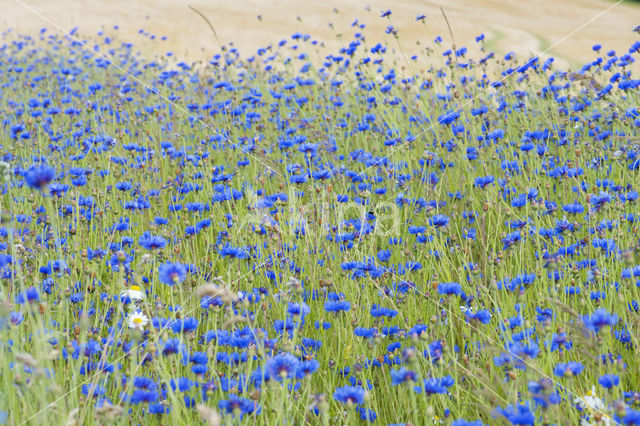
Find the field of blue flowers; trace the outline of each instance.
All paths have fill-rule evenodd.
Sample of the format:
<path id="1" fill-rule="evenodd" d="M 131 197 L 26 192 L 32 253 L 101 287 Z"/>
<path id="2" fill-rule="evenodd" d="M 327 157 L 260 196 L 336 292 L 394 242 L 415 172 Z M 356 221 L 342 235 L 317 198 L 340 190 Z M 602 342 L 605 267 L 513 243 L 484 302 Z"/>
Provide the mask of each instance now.
<path id="1" fill-rule="evenodd" d="M 0 424 L 311 424 L 578 425 L 640 424 L 640 378 L 636 359 L 640 334 L 640 250 L 638 188 L 640 181 L 640 82 L 630 71 L 640 52 L 640 40 L 621 53 L 593 45 L 593 61 L 572 72 L 555 69 L 553 60 L 499 55 L 485 49 L 482 34 L 469 47 L 452 47 L 440 37 L 421 45 L 422 56 L 404 55 L 402 35 L 390 24 L 387 44 L 368 45 L 355 20 L 340 51 L 328 54 L 311 35 L 298 33 L 246 57 L 228 44 L 206 64 L 187 64 L 171 55 L 151 59 L 136 53 L 135 47 L 102 34 L 91 37 L 45 31 L 29 36 L 6 32 L 0 50 L 0 79 L 2 212 L 0 230 Z"/>

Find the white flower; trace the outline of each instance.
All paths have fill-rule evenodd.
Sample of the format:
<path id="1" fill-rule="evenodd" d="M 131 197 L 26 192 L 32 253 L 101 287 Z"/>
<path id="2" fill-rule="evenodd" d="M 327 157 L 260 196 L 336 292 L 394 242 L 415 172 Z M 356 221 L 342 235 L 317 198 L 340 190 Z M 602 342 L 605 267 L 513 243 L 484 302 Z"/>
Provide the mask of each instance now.
<path id="1" fill-rule="evenodd" d="M 129 328 L 135 329 L 144 330 L 145 326 L 149 323 L 149 319 L 145 314 L 140 311 L 135 311 L 130 314 L 128 318 L 128 324 Z"/>
<path id="2" fill-rule="evenodd" d="M 460 308 L 463 314 L 470 313 L 468 314 L 473 314 L 473 309 L 463 305 L 461 305 Z"/>
<path id="3" fill-rule="evenodd" d="M 145 293 L 141 291 L 139 287 L 136 285 L 132 285 L 129 289 L 122 292 L 121 294 L 121 298 L 123 298 L 127 297 L 133 301 L 139 301 L 144 299 L 145 297 Z"/>
<path id="4" fill-rule="evenodd" d="M 605 426 L 609 426 L 614 424 L 613 419 L 604 413 L 608 410 L 602 399 L 596 396 L 595 386 L 592 386 L 592 389 L 589 394 L 582 397 L 577 397 L 574 399 L 574 403 L 580 405 L 584 408 L 592 412 L 596 412 L 601 413 L 602 417 L 599 423 Z M 583 426 L 592 426 L 596 423 L 592 423 L 586 419 L 582 419 L 581 424 Z"/>

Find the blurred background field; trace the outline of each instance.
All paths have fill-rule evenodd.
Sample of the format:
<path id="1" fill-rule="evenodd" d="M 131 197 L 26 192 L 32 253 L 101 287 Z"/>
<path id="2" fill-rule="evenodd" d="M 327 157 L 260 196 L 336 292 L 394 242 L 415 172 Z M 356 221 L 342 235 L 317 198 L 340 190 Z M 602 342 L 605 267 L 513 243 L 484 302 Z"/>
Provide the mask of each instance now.
<path id="1" fill-rule="evenodd" d="M 447 45 L 451 37 L 439 8 L 443 7 L 450 22 L 457 47 L 473 45 L 476 36 L 482 33 L 486 36 L 485 49 L 503 53 L 513 51 L 522 58 L 544 51 L 558 42 L 549 52 L 561 66 L 575 68 L 595 58 L 590 46 L 601 43 L 604 48 L 624 52 L 635 39 L 631 29 L 640 24 L 640 3 L 624 1 L 563 41 L 559 41 L 616 2 L 605 0 L 499 0 L 462 0 L 440 1 L 403 0 L 390 2 L 381 0 L 304 1 L 288 0 L 183 1 L 177 0 L 58 0 L 2 0 L 3 8 L 0 24 L 3 30 L 12 29 L 16 32 L 34 34 L 43 27 L 56 31 L 79 27 L 78 34 L 87 37 L 103 30 L 106 35 L 117 35 L 118 39 L 134 43 L 145 56 L 154 56 L 172 52 L 179 58 L 193 61 L 207 60 L 220 49 L 205 22 L 188 5 L 198 8 L 212 23 L 222 44 L 232 42 L 246 56 L 254 54 L 258 48 L 273 44 L 297 31 L 310 34 L 313 38 L 324 43 L 331 53 L 343 42 L 348 43 L 352 34 L 340 38 L 340 32 L 351 30 L 363 32 L 369 43 L 393 40 L 384 30 L 390 21 L 380 18 L 381 9 L 393 8 L 391 23 L 396 29 L 408 54 L 418 53 L 417 40 L 421 46 L 430 44 L 436 35 L 441 35 Z M 415 19 L 418 14 L 426 14 L 426 26 Z M 366 25 L 364 29 L 349 27 L 355 20 Z"/>

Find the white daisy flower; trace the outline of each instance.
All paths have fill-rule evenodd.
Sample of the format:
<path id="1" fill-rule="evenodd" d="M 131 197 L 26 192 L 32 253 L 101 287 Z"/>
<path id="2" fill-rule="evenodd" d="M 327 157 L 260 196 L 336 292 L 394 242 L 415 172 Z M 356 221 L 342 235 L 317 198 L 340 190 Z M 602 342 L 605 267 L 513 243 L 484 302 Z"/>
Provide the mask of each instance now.
<path id="1" fill-rule="evenodd" d="M 587 409 L 592 412 L 597 412 L 603 415 L 599 423 L 605 426 L 609 426 L 614 424 L 613 419 L 603 412 L 608 411 L 608 410 L 603 400 L 596 396 L 595 386 L 593 386 L 591 391 L 586 395 L 582 397 L 576 397 L 574 400 L 574 404 L 580 405 L 585 409 Z M 586 419 L 582 419 L 581 424 L 583 426 L 591 426 L 596 424 L 592 423 Z"/>
<path id="2" fill-rule="evenodd" d="M 123 298 L 127 297 L 133 301 L 139 301 L 145 299 L 145 293 L 141 291 L 140 287 L 136 285 L 132 285 L 129 289 L 126 290 L 121 293 L 121 298 Z"/>
<path id="3" fill-rule="evenodd" d="M 146 326 L 149 322 L 148 318 L 145 314 L 140 311 L 135 311 L 130 314 L 128 318 L 128 324 L 129 328 L 141 330 L 142 332 Z"/>
<path id="4" fill-rule="evenodd" d="M 463 305 L 461 305 L 460 308 L 463 314 L 470 313 L 468 314 L 473 314 L 473 308 L 468 307 Z"/>

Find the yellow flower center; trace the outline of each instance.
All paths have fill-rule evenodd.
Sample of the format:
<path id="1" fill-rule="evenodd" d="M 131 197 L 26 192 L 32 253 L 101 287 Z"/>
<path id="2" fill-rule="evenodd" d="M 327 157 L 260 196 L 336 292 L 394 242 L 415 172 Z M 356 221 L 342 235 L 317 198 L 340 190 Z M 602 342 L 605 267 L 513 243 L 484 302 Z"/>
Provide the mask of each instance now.
<path id="1" fill-rule="evenodd" d="M 140 291 L 140 290 L 139 286 L 135 285 L 132 285 L 130 288 L 131 290 Z"/>
<path id="2" fill-rule="evenodd" d="M 138 317 L 137 317 L 133 319 L 133 322 L 136 324 L 141 324 L 143 322 L 142 318 Z"/>

